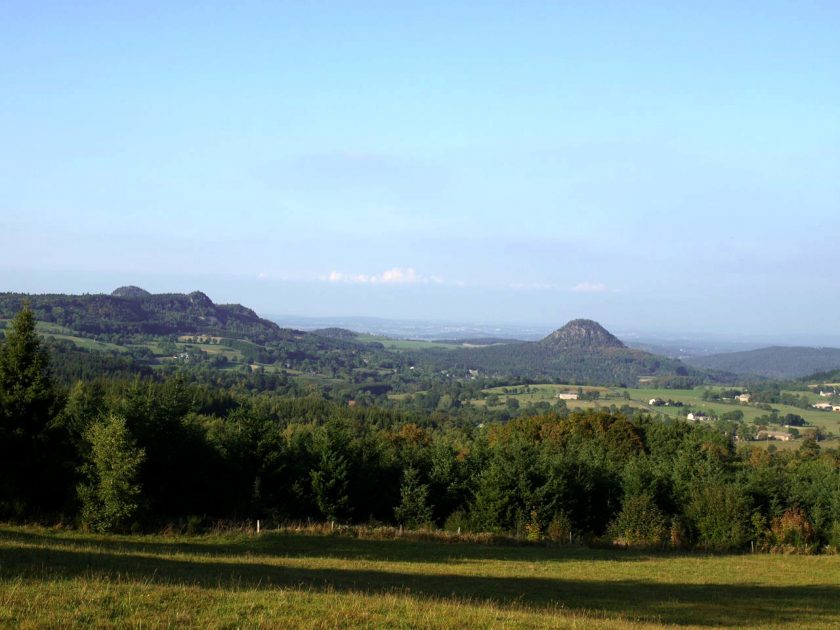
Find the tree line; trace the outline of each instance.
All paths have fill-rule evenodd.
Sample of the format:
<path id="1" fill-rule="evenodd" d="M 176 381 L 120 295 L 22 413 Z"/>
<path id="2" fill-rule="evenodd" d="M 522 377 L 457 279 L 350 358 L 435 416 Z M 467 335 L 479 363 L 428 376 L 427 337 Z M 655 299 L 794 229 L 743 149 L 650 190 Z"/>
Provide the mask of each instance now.
<path id="1" fill-rule="evenodd" d="M 631 545 L 724 549 L 747 548 L 816 550 L 840 547 L 840 453 L 806 439 L 798 450 L 772 453 L 755 448 L 736 448 L 731 437 L 710 426 L 698 426 L 630 411 L 555 411 L 498 422 L 476 422 L 441 412 L 410 411 L 325 400 L 321 395 L 249 389 L 243 382 L 191 383 L 176 375 L 115 376 L 79 380 L 67 387 L 54 379 L 49 356 L 36 334 L 34 316 L 26 307 L 13 320 L 0 347 L 0 518 L 10 520 L 64 520 L 98 531 L 150 530 L 187 518 L 197 521 L 263 519 L 378 523 L 512 534 L 535 540 L 585 539 Z"/>

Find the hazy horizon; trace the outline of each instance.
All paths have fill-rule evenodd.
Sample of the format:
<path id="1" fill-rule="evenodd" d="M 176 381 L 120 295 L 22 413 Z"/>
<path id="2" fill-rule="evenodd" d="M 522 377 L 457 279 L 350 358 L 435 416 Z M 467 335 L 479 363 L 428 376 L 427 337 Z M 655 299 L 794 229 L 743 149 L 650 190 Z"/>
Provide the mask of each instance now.
<path id="1" fill-rule="evenodd" d="M 503 319 L 491 317 L 428 316 L 421 312 L 414 315 L 392 316 L 354 312 L 300 312 L 264 309 L 236 297 L 236 291 L 221 293 L 208 290 L 206 286 L 158 281 L 148 285 L 131 282 L 120 283 L 118 279 L 107 286 L 93 282 L 85 283 L 83 288 L 69 290 L 55 289 L 48 285 L 41 289 L 24 288 L 24 284 L 12 288 L 0 287 L 0 291 L 32 293 L 108 294 L 120 286 L 134 285 L 154 293 L 188 293 L 201 290 L 217 304 L 238 303 L 255 310 L 259 316 L 286 325 L 303 329 L 314 329 L 357 320 L 379 321 L 382 326 L 343 326 L 361 332 L 391 333 L 396 337 L 443 338 L 448 336 L 443 331 L 448 327 L 465 327 L 473 332 L 451 335 L 447 338 L 479 337 L 484 335 L 531 340 L 539 339 L 573 319 L 594 319 L 625 341 L 637 343 L 677 342 L 682 341 L 713 347 L 717 344 L 722 344 L 720 352 L 761 347 L 765 345 L 840 347 L 840 335 L 829 331 L 814 331 L 759 333 L 749 331 L 654 327 L 622 322 L 609 315 L 600 318 L 586 312 L 558 314 L 557 319 Z M 428 330 L 428 334 L 409 334 L 404 325 L 410 323 L 422 325 Z M 278 297 L 272 294 L 265 303 L 278 302 Z M 33 286 L 42 286 L 36 281 Z"/>
<path id="2" fill-rule="evenodd" d="M 840 5 L 833 3 L 705 3 L 701 5 L 516 3 L 246 3 L 187 7 L 154 1 L 133 7 L 94 2 L 82 6 L 9 2 L 0 7 L 0 80 L 4 97 L 0 102 L 0 291 L 108 293 L 118 285 L 135 284 L 154 292 L 203 290 L 216 302 L 239 302 L 261 313 L 556 325 L 578 317 L 593 318 L 612 330 L 669 335 L 685 333 L 756 339 L 837 339 L 840 195 Z"/>

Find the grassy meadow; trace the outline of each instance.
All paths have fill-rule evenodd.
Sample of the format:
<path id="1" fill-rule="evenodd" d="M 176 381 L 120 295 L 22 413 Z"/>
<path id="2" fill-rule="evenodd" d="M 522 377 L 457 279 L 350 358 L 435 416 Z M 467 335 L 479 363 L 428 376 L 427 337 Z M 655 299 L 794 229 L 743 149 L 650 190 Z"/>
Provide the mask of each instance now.
<path id="1" fill-rule="evenodd" d="M 756 418 L 770 413 L 756 406 L 732 402 L 702 401 L 703 388 L 681 390 L 658 388 L 617 388 L 589 386 L 583 387 L 545 383 L 529 385 L 526 392 L 523 386 L 496 387 L 483 390 L 484 395 L 497 395 L 502 404 L 508 398 L 514 398 L 523 406 L 534 403 L 543 402 L 553 403 L 557 401 L 556 394 L 563 392 L 575 393 L 580 389 L 585 392 L 597 391 L 600 397 L 595 400 L 580 400 L 564 401 L 569 409 L 595 408 L 626 405 L 632 408 L 684 418 L 688 409 L 705 411 L 718 416 L 737 409 L 744 413 L 744 421 L 750 423 Z M 811 424 L 836 434 L 840 433 L 840 413 L 806 409 L 780 404 L 772 404 L 772 408 L 777 410 L 781 416 L 790 413 L 798 414 Z M 665 406 L 651 407 L 648 402 L 654 398 L 683 402 L 686 407 Z M 813 402 L 819 401 L 819 396 L 807 392 L 792 392 L 804 396 Z M 484 406 L 487 399 L 477 399 L 470 402 L 477 406 Z M 837 446 L 834 440 L 830 445 Z"/>
<path id="2" fill-rule="evenodd" d="M 488 628 L 658 628 L 662 627 L 833 628 L 840 626 L 840 556 L 722 555 L 683 554 L 467 542 L 456 540 L 419 540 L 413 537 L 368 539 L 350 536 L 288 531 L 187 536 L 106 536 L 43 528 L 0 526 L 0 627 L 121 627 Z"/>
<path id="3" fill-rule="evenodd" d="M 356 341 L 367 343 L 381 343 L 385 348 L 393 350 L 421 350 L 434 348 L 441 349 L 452 349 L 462 347 L 462 344 L 455 344 L 424 340 L 398 339 L 378 335 L 366 334 L 360 334 L 356 337 Z"/>

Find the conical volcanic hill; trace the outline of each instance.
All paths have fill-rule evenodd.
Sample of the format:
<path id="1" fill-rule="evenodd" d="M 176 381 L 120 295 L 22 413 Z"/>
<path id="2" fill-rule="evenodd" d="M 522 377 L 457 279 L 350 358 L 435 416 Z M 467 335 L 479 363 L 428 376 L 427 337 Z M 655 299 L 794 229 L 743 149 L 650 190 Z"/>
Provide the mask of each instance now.
<path id="1" fill-rule="evenodd" d="M 567 350 L 578 350 L 612 348 L 626 348 L 624 344 L 597 322 L 587 319 L 575 319 L 555 331 L 540 341 L 540 345 Z"/>

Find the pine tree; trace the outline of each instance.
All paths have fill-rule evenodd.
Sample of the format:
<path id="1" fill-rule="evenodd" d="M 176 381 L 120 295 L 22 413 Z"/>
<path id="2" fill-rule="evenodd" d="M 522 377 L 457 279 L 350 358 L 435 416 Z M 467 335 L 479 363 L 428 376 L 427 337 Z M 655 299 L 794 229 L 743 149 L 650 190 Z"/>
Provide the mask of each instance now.
<path id="1" fill-rule="evenodd" d="M 42 347 L 36 331 L 34 314 L 26 304 L 12 321 L 0 346 L 0 514 L 17 518 L 55 508 L 62 480 L 54 478 L 62 463 L 57 450 L 60 446 L 60 440 L 50 426 L 59 406 L 59 398 L 51 376 L 48 354 Z"/>
<path id="2" fill-rule="evenodd" d="M 334 450 L 325 449 L 321 453 L 318 468 L 310 473 L 312 487 L 316 504 L 322 515 L 329 521 L 340 520 L 348 516 L 350 512 L 348 463 L 345 457 L 340 453 Z"/>
<path id="3" fill-rule="evenodd" d="M 420 483 L 420 476 L 417 468 L 409 467 L 404 472 L 401 490 L 401 503 L 395 510 L 396 520 L 401 524 L 412 529 L 429 524 L 432 519 L 432 507 L 427 504 L 428 492 L 428 485 Z"/>
<path id="4" fill-rule="evenodd" d="M 34 314 L 27 304 L 13 319 L 0 350 L 0 410 L 3 429 L 9 433 L 24 436 L 33 436 L 43 431 L 51 419 L 55 409 L 56 397 L 50 371 L 49 356 L 42 347 L 36 332 Z"/>

